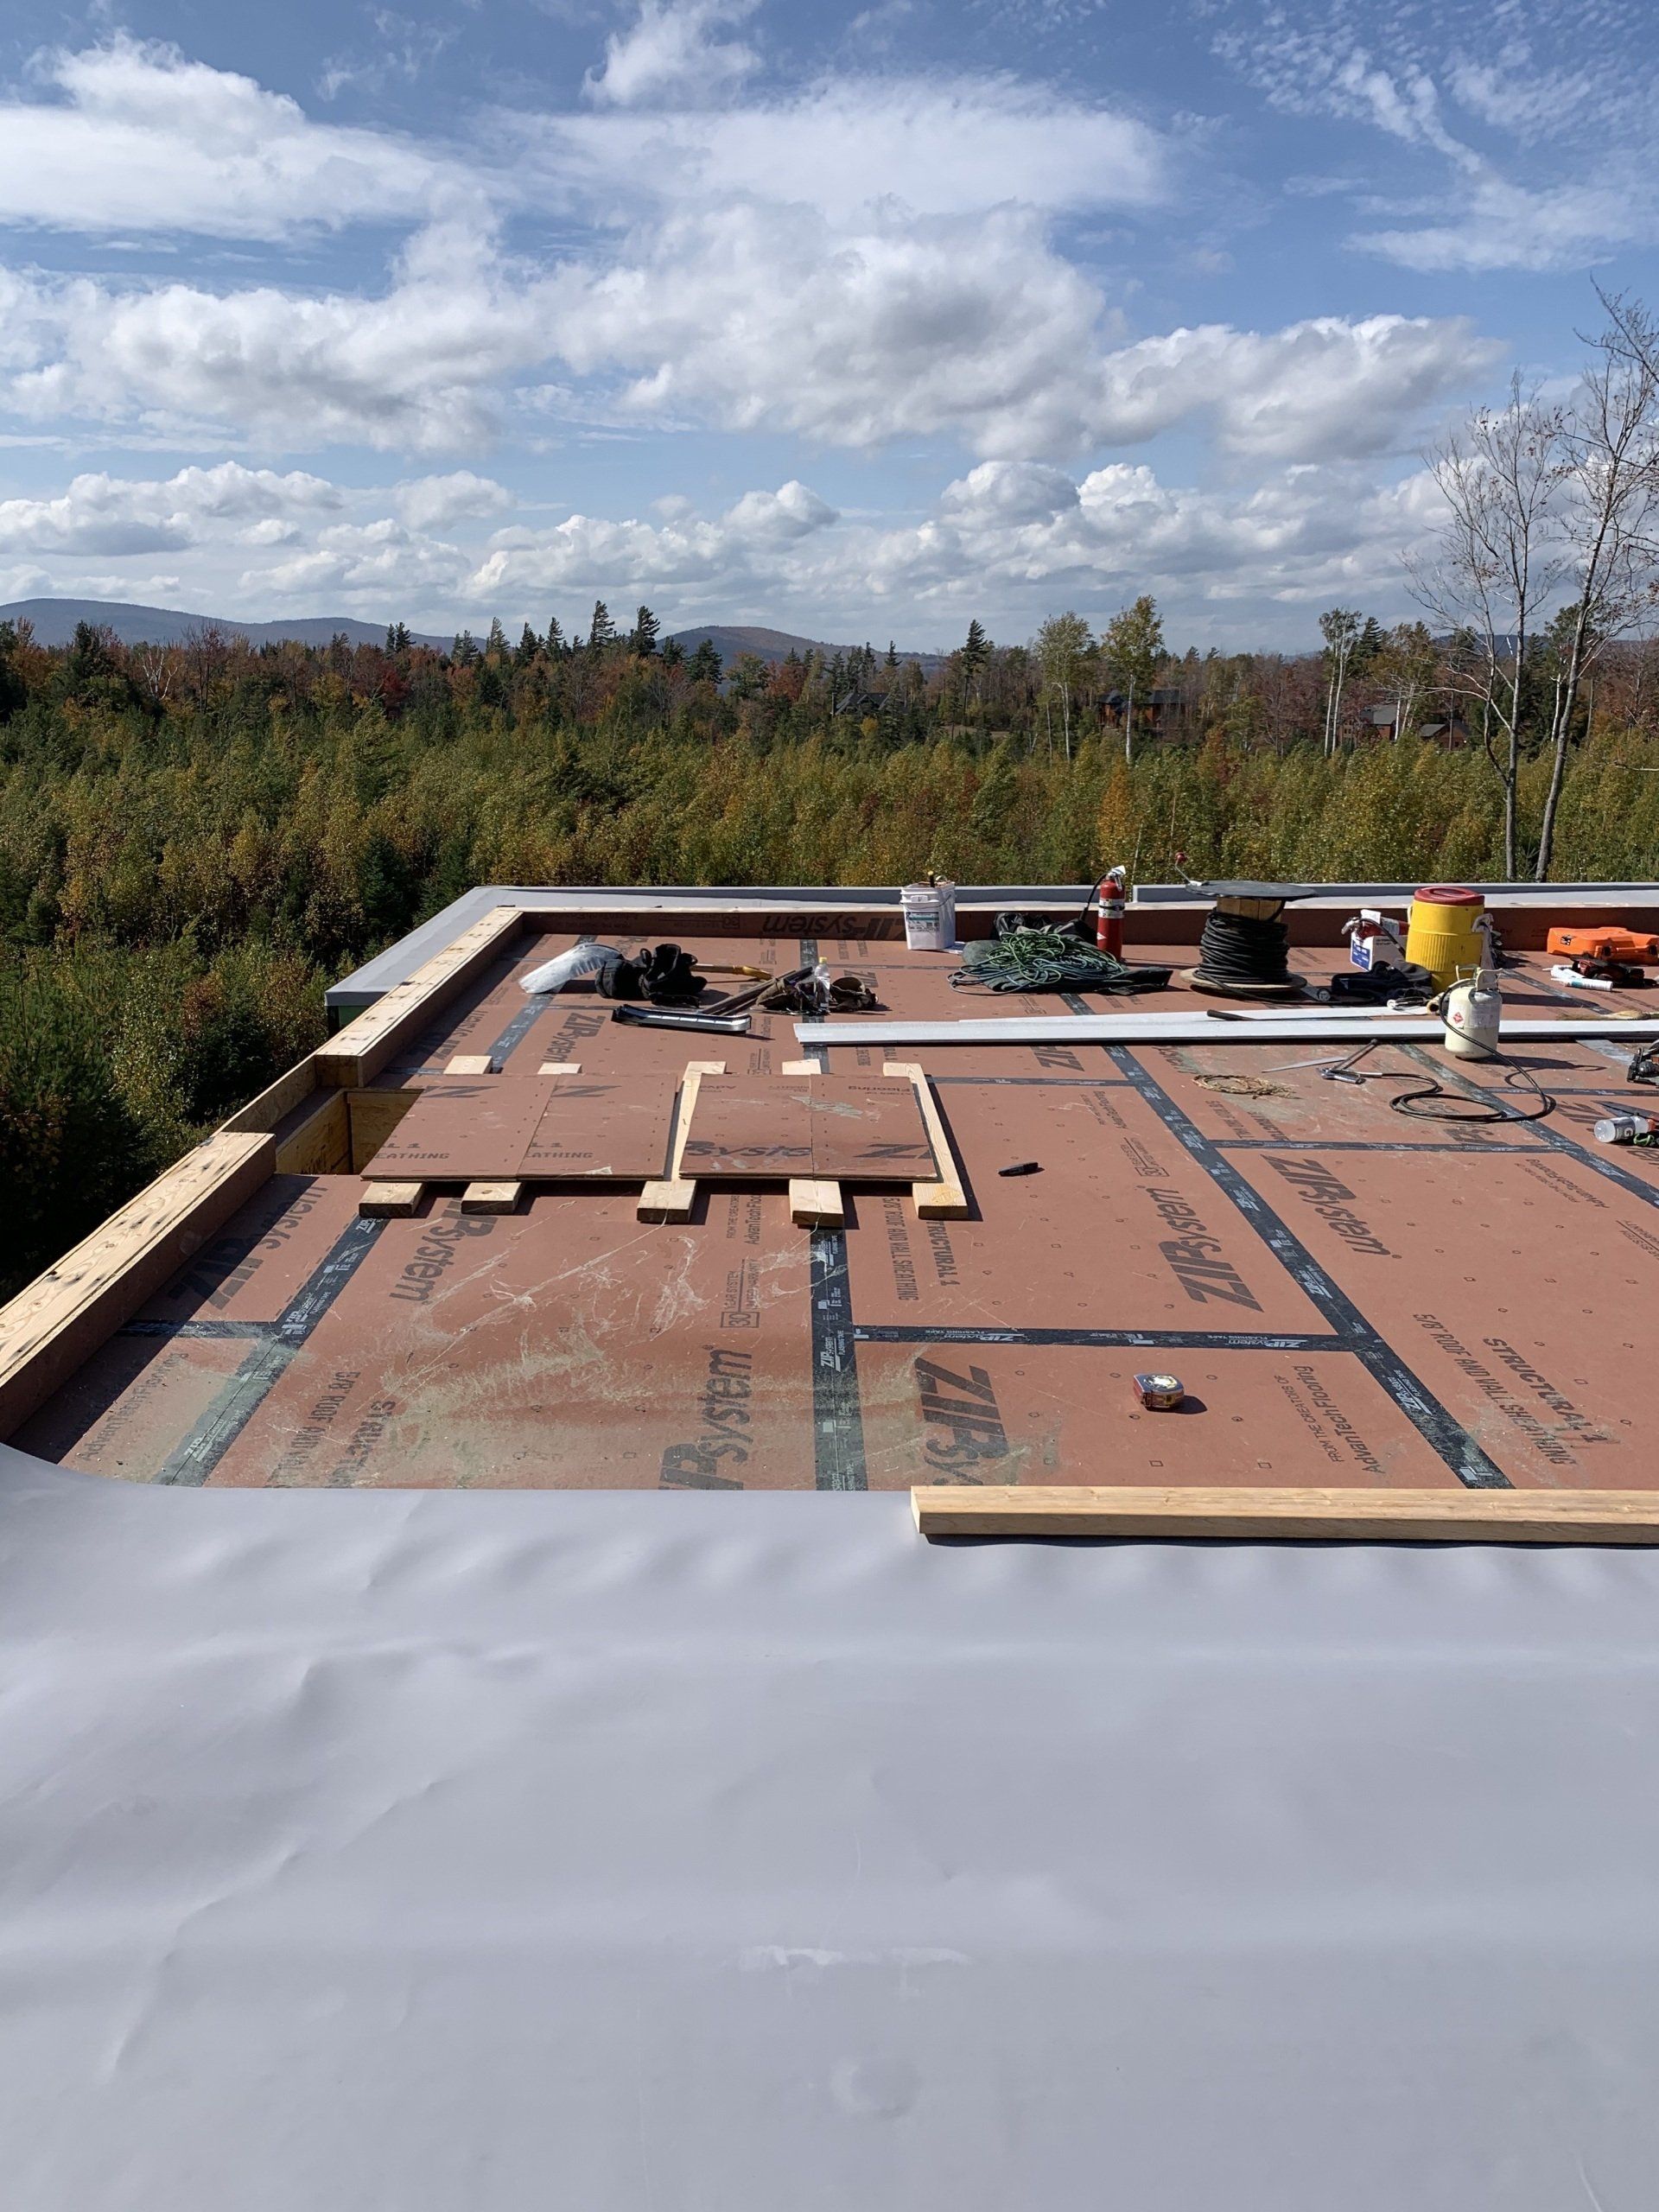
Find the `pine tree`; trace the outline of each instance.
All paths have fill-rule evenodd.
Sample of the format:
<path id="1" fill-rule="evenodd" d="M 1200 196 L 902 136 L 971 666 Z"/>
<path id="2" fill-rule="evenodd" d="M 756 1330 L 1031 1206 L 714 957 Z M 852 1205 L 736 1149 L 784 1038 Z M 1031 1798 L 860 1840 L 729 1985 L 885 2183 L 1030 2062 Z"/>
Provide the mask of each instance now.
<path id="1" fill-rule="evenodd" d="M 741 699 L 758 698 L 766 690 L 769 676 L 768 665 L 760 656 L 747 652 L 740 655 L 728 684 L 732 695 Z"/>
<path id="2" fill-rule="evenodd" d="M 517 653 L 518 665 L 526 665 L 534 661 L 541 651 L 541 641 L 527 620 L 524 626 Z"/>
<path id="3" fill-rule="evenodd" d="M 1385 634 L 1375 616 L 1367 616 L 1353 646 L 1351 658 L 1351 672 L 1358 675 L 1370 668 L 1382 652 L 1386 643 Z"/>
<path id="4" fill-rule="evenodd" d="M 8 1194 L 7 1246 L 0 1262 L 0 1294 L 7 1295 L 79 1236 L 93 1228 L 154 1170 L 146 1158 L 145 1135 L 125 1097 L 104 1025 L 77 992 L 60 982 L 54 969 L 19 965 L 0 971 L 0 1170 Z"/>
<path id="5" fill-rule="evenodd" d="M 649 658 L 656 653 L 660 626 L 658 619 L 647 606 L 642 605 L 638 609 L 636 621 L 629 639 L 630 649 L 637 658 Z"/>
<path id="6" fill-rule="evenodd" d="M 707 682 L 716 684 L 720 682 L 723 664 L 721 656 L 709 639 L 705 638 L 699 642 L 688 664 L 688 675 L 692 682 Z"/>
<path id="7" fill-rule="evenodd" d="M 509 648 L 505 632 L 499 618 L 493 618 L 485 648 L 486 654 L 499 660 L 505 659 Z"/>
<path id="8" fill-rule="evenodd" d="M 16 626 L 10 622 L 0 622 L 0 723 L 27 704 L 28 687 L 16 658 L 20 642 Z"/>
<path id="9" fill-rule="evenodd" d="M 618 634 L 606 604 L 602 600 L 595 602 L 588 639 L 590 649 L 601 650 L 616 643 Z"/>
<path id="10" fill-rule="evenodd" d="M 556 660 L 565 656 L 569 647 L 557 617 L 554 615 L 550 620 L 546 639 L 546 648 L 550 658 Z"/>

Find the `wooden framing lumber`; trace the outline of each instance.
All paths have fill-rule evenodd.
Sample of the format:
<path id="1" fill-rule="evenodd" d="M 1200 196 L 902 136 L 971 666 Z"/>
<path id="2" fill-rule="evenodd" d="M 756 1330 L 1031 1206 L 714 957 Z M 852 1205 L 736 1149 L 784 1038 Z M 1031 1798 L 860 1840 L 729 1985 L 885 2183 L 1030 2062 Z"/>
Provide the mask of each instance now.
<path id="1" fill-rule="evenodd" d="M 938 1181 L 912 1184 L 912 1201 L 918 1218 L 966 1218 L 972 1211 L 962 1179 L 962 1173 L 925 1071 L 918 1065 L 886 1062 L 882 1070 L 884 1076 L 907 1078 L 913 1086 L 940 1174 Z"/>
<path id="2" fill-rule="evenodd" d="M 350 1137 L 349 1172 L 362 1173 L 420 1096 L 418 1089 L 353 1090 L 345 1093 Z"/>
<path id="3" fill-rule="evenodd" d="M 275 1131 L 284 1119 L 305 1103 L 321 1086 L 314 1053 L 289 1070 L 222 1123 L 223 1133 L 267 1133 Z"/>
<path id="4" fill-rule="evenodd" d="M 422 965 L 408 981 L 387 993 L 324 1044 L 313 1057 L 321 1082 L 341 1088 L 365 1087 L 437 1013 L 506 950 L 528 925 L 525 909 L 500 904 L 491 909 L 443 950 Z"/>
<path id="5" fill-rule="evenodd" d="M 314 1094 L 318 1104 L 294 1129 L 276 1139 L 274 1173 L 312 1176 L 350 1172 L 351 1163 L 351 1122 L 347 1094 L 331 1090 Z"/>
<path id="6" fill-rule="evenodd" d="M 266 1131 L 219 1131 L 185 1155 L 0 1310 L 0 1436 L 8 1435 L 118 1328 L 268 1179 L 273 1169 L 276 1141 Z"/>
<path id="7" fill-rule="evenodd" d="M 1033 1486 L 916 1486 L 911 1497 L 917 1526 L 923 1535 L 1273 1541 L 1659 1545 L 1659 1491 L 1345 1488 Z"/>
<path id="8" fill-rule="evenodd" d="M 359 1215 L 372 1217 L 397 1218 L 412 1217 L 417 1212 L 426 1187 L 419 1182 L 372 1182 L 364 1186 L 359 1203 Z"/>
<path id="9" fill-rule="evenodd" d="M 702 1076 L 726 1074 L 726 1062 L 690 1062 L 686 1069 L 679 1093 L 667 1178 L 645 1183 L 638 1203 L 637 1216 L 640 1220 L 683 1222 L 690 1218 L 696 1198 L 696 1181 L 684 1179 L 680 1172 Z"/>
<path id="10" fill-rule="evenodd" d="M 544 1062 L 538 1067 L 537 1073 L 544 1077 L 553 1076 L 578 1075 L 582 1071 L 582 1065 L 578 1063 L 557 1062 Z"/>
<path id="11" fill-rule="evenodd" d="M 788 1183 L 788 1198 L 791 1221 L 796 1224 L 811 1227 L 844 1227 L 845 1211 L 841 1186 L 837 1182 L 807 1179 L 793 1179 Z"/>
<path id="12" fill-rule="evenodd" d="M 517 1210 L 526 1187 L 523 1183 L 516 1181 L 475 1181 L 466 1185 L 461 1199 L 461 1210 L 463 1214 L 499 1215 L 511 1214 Z"/>
<path id="13" fill-rule="evenodd" d="M 796 1077 L 817 1074 L 824 1071 L 820 1062 L 813 1058 L 784 1062 L 780 1065 L 779 1072 L 783 1077 Z"/>
<path id="14" fill-rule="evenodd" d="M 445 1075 L 463 1077 L 491 1075 L 498 1072 L 493 1055 L 487 1054 L 461 1054 L 454 1056 L 445 1064 Z"/>

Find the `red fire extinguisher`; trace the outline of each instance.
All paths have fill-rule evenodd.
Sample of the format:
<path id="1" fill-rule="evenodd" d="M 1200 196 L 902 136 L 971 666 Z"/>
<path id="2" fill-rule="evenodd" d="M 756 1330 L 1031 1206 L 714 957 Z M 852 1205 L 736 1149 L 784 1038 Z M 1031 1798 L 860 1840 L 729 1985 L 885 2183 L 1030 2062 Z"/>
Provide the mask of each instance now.
<path id="1" fill-rule="evenodd" d="M 1116 958 L 1122 958 L 1123 938 L 1124 894 L 1127 872 L 1122 866 L 1110 869 L 1096 887 L 1097 906 L 1096 944 L 1098 950 Z"/>

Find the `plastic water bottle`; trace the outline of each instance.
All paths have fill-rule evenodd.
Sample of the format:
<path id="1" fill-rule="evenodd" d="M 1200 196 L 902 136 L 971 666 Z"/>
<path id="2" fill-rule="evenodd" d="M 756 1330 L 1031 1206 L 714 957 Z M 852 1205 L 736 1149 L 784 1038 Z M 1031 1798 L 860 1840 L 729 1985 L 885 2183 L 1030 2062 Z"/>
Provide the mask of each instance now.
<path id="1" fill-rule="evenodd" d="M 1639 1114 L 1622 1113 L 1598 1120 L 1593 1126 L 1593 1135 L 1599 1141 L 1609 1143 L 1646 1143 L 1659 1135 L 1659 1118 Z"/>

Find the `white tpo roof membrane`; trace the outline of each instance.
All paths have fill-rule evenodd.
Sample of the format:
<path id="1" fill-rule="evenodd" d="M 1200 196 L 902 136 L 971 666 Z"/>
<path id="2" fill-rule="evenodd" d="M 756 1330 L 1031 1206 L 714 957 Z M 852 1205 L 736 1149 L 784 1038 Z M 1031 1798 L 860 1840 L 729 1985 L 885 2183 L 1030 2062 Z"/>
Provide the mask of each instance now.
<path id="1" fill-rule="evenodd" d="M 1617 2212 L 1652 2203 L 1659 2135 L 1659 1555 L 1637 1551 L 923 1544 L 900 1496 L 174 1491 L 81 1478 L 0 1451 L 0 2198 L 16 2212 Z"/>

